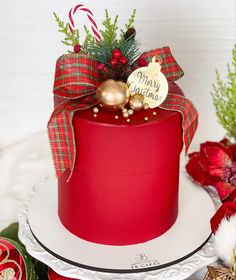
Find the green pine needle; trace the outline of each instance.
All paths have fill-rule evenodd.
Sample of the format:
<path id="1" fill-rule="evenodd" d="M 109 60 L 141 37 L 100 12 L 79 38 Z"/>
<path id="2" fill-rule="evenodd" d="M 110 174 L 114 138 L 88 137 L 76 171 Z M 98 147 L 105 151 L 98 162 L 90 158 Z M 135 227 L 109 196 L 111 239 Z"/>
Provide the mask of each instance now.
<path id="1" fill-rule="evenodd" d="M 78 29 L 74 29 L 72 33 L 69 28 L 69 24 L 68 23 L 66 24 L 61 20 L 60 19 L 54 11 L 53 14 L 58 25 L 58 31 L 65 34 L 65 36 L 64 40 L 61 41 L 62 43 L 68 46 L 74 46 L 78 44 L 79 44 L 79 33 Z"/>
<path id="2" fill-rule="evenodd" d="M 95 46 L 90 46 L 89 50 L 88 48 L 88 53 L 93 56 L 101 63 L 109 64 L 109 62 L 112 56 L 112 50 L 114 49 L 113 46 L 108 46 L 102 41 L 100 41 L 99 44 L 93 45 Z"/>
<path id="3" fill-rule="evenodd" d="M 213 84 L 213 91 L 212 95 L 214 104 L 216 109 L 216 113 L 218 118 L 219 123 L 226 129 L 229 138 L 233 138 L 236 142 L 236 44 L 232 51 L 232 69 L 228 63 L 227 66 L 227 71 L 228 73 L 226 82 L 223 82 L 218 71 L 216 69 L 216 84 Z"/>
<path id="4" fill-rule="evenodd" d="M 134 9 L 131 15 L 127 24 L 125 25 L 127 30 L 132 27 L 133 27 L 134 21 L 135 23 L 136 9 Z"/>
<path id="5" fill-rule="evenodd" d="M 103 41 L 105 45 L 110 47 L 113 46 L 113 47 L 117 44 L 117 40 L 118 22 L 118 16 L 117 14 L 113 22 L 112 21 L 111 17 L 110 17 L 107 8 L 105 11 L 105 20 L 103 21 L 103 25 L 105 28 L 104 30 L 100 30 L 100 32 L 102 36 L 102 41 Z"/>
<path id="6" fill-rule="evenodd" d="M 129 28 L 133 27 L 135 21 L 136 13 L 136 9 L 134 9 L 128 21 L 129 22 L 125 24 L 126 30 L 125 32 L 122 28 L 120 32 L 121 38 L 120 40 L 122 40 L 125 33 Z"/>
<path id="7" fill-rule="evenodd" d="M 103 30 L 99 30 L 102 38 L 98 43 L 94 37 L 90 30 L 84 25 L 85 37 L 81 52 L 85 54 L 89 54 L 94 56 L 99 62 L 109 65 L 112 54 L 113 49 L 120 49 L 123 55 L 128 59 L 128 63 L 131 64 L 136 60 L 139 55 L 138 52 L 138 46 L 137 42 L 135 38 L 127 40 L 125 40 L 124 35 L 127 30 L 133 26 L 135 20 L 136 10 L 133 11 L 128 21 L 125 25 L 125 32 L 121 29 L 119 32 L 118 25 L 118 16 L 117 14 L 113 20 L 110 16 L 107 9 L 105 11 L 105 19 L 103 22 Z M 64 23 L 57 15 L 55 12 L 53 13 L 58 26 L 58 31 L 64 34 L 65 36 L 61 42 L 68 46 L 74 46 L 79 44 L 79 32 L 77 28 L 72 32 L 70 31 L 68 23 Z M 118 33 L 121 35 L 119 39 Z M 68 52 L 71 53 L 71 51 Z"/>
<path id="8" fill-rule="evenodd" d="M 82 48 L 85 53 L 88 53 L 90 48 L 94 46 L 95 46 L 96 42 L 95 38 L 94 37 L 89 30 L 85 24 L 84 26 L 84 30 L 86 35 Z"/>
<path id="9" fill-rule="evenodd" d="M 139 56 L 140 55 L 138 51 L 138 45 L 137 41 L 133 38 L 134 39 L 125 40 L 121 41 L 119 48 L 121 51 L 123 56 L 124 56 L 128 59 L 129 63 L 129 64 L 133 64 L 133 63 Z"/>

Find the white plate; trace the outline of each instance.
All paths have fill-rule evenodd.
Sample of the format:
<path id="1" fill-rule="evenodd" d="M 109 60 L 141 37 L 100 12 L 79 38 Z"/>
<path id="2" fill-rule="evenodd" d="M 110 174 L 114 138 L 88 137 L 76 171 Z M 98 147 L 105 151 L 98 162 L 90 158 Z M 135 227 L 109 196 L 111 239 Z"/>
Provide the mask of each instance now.
<path id="1" fill-rule="evenodd" d="M 201 267 L 213 262 L 217 259 L 210 240 L 200 251 L 199 250 L 207 240 L 210 234 L 210 230 L 209 221 L 215 212 L 215 208 L 212 200 L 205 190 L 193 184 L 185 175 L 181 175 L 180 188 L 180 207 L 178 219 L 174 225 L 170 230 L 160 237 L 141 244 L 126 246 L 108 246 L 97 244 L 80 239 L 72 234 L 63 227 L 57 215 L 57 184 L 55 179 L 49 178 L 35 191 L 34 190 L 29 198 L 22 207 L 19 216 L 20 227 L 19 236 L 22 241 L 31 255 L 39 259 L 47 264 L 60 274 L 68 277 L 72 277 L 84 280 L 99 279 L 146 279 L 183 279 L 189 276 Z M 31 229 L 39 242 L 32 236 Z"/>

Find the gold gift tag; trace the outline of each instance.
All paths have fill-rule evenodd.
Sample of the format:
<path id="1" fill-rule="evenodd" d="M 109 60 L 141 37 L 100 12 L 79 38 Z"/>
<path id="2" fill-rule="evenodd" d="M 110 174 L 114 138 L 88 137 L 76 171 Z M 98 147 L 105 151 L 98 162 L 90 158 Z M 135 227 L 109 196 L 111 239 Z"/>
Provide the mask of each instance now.
<path id="1" fill-rule="evenodd" d="M 161 71 L 161 67 L 159 62 L 156 62 L 156 57 L 153 57 L 152 60 L 147 67 L 142 67 L 137 69 L 133 72 L 129 76 L 127 81 L 131 95 L 140 94 L 144 96 L 144 103 L 148 103 L 150 108 L 154 108 L 158 106 L 163 103 L 167 96 L 168 92 L 168 84 L 167 80 Z"/>

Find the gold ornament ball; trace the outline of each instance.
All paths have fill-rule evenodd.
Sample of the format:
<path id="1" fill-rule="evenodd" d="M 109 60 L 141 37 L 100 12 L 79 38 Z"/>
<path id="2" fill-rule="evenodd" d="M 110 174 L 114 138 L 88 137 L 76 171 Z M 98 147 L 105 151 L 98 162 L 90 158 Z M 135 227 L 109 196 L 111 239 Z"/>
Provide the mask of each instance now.
<path id="1" fill-rule="evenodd" d="M 105 81 L 98 87 L 96 91 L 96 95 L 98 102 L 100 106 L 111 111 L 117 111 L 123 109 L 128 102 L 129 101 L 130 93 L 127 85 L 124 83 L 120 81 L 116 81 L 111 79 Z"/>
<path id="2" fill-rule="evenodd" d="M 142 109 L 143 108 L 143 104 L 144 98 L 141 94 L 135 94 L 131 96 L 129 102 L 130 108 L 135 111 L 138 111 Z"/>

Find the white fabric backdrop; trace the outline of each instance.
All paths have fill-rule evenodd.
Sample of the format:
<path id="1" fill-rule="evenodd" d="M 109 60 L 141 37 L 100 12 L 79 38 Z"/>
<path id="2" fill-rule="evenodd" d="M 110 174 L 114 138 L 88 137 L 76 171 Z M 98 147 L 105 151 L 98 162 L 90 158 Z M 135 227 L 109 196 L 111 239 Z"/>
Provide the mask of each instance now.
<path id="1" fill-rule="evenodd" d="M 235 0 L 177 0 L 151 0 L 141 1 L 109 0 L 91 1 L 85 0 L 81 1 L 93 10 L 99 26 L 104 16 L 104 9 L 108 8 L 112 15 L 119 14 L 121 25 L 125 23 L 133 8 L 137 7 L 136 27 L 142 50 L 166 45 L 170 45 L 176 59 L 185 71 L 185 75 L 179 82 L 188 97 L 192 99 L 200 114 L 200 123 L 198 132 L 195 138 L 195 143 L 203 140 L 212 138 L 219 139 L 224 133 L 217 123 L 210 94 L 212 82 L 216 79 L 214 69 L 218 68 L 224 76 L 226 68 L 226 62 L 230 61 L 232 48 L 235 41 Z M 51 11 L 56 11 L 59 16 L 66 21 L 69 8 L 77 4 L 78 0 L 65 1 L 61 0 L 35 1 L 26 0 L 20 1 L 0 0 L 0 7 L 1 14 L 0 21 L 0 123 L 1 130 L 0 147 L 5 146 L 40 130 L 45 128 L 52 109 L 52 88 L 56 58 L 67 50 L 60 42 L 63 35 L 57 32 L 57 27 Z M 78 14 L 77 25 L 81 27 L 86 20 L 85 14 Z"/>

